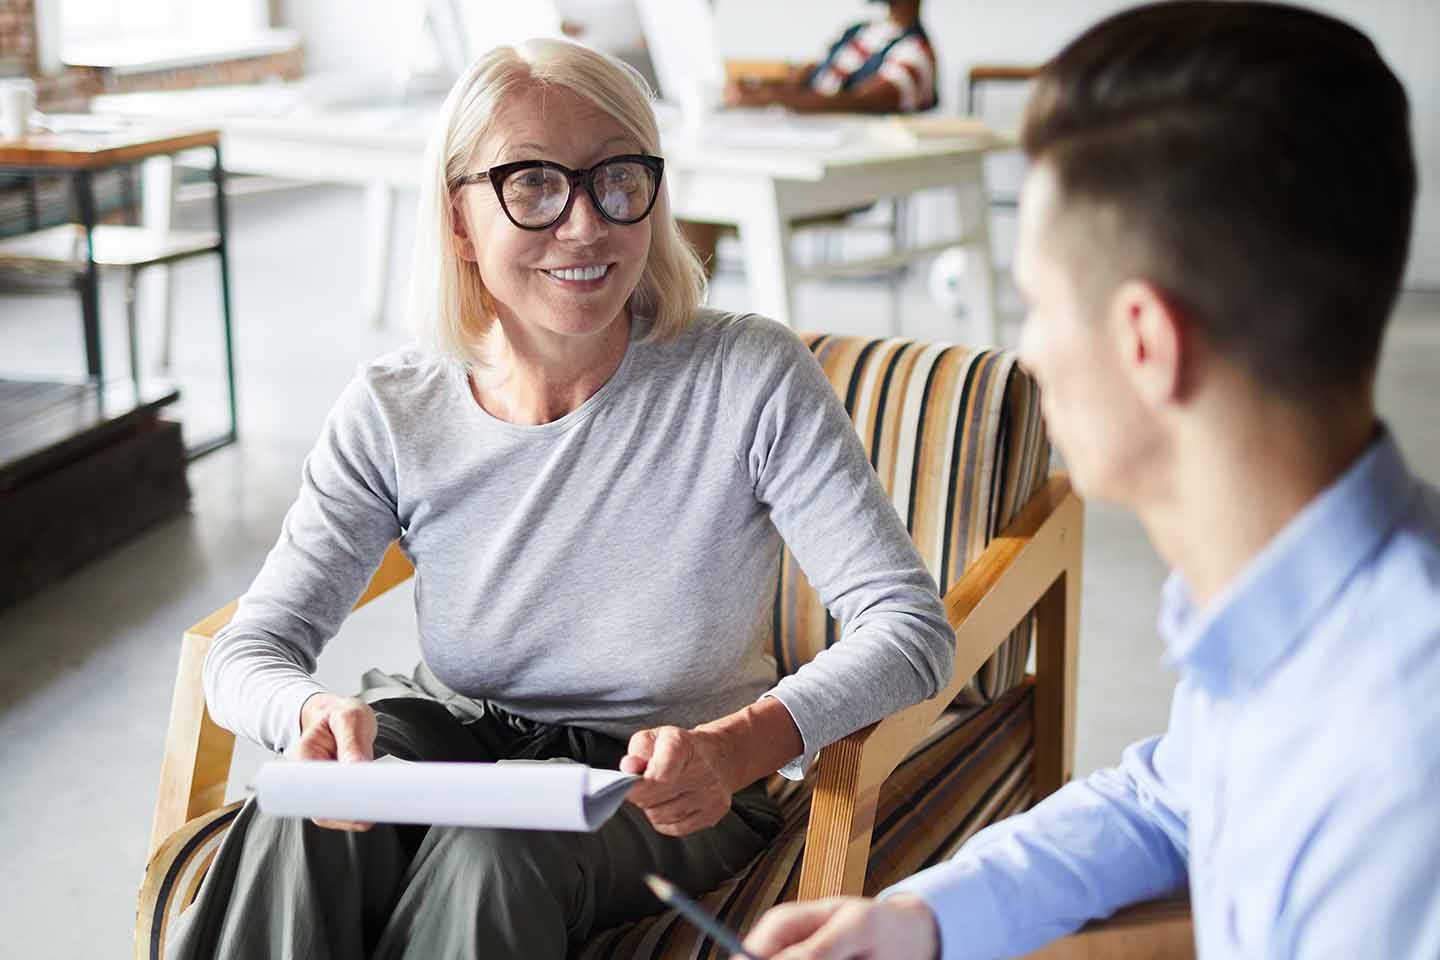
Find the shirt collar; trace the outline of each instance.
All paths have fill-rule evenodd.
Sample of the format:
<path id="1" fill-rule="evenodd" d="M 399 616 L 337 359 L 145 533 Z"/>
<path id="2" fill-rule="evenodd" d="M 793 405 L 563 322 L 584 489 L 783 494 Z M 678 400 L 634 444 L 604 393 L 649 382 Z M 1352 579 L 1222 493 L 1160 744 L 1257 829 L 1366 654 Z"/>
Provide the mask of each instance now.
<path id="1" fill-rule="evenodd" d="M 1308 629 L 1391 528 L 1418 487 L 1388 430 L 1383 432 L 1352 466 L 1289 522 L 1205 611 L 1195 611 L 1179 571 L 1172 571 L 1163 590 L 1159 629 L 1167 647 L 1166 663 L 1183 669 L 1195 680 L 1221 697 L 1238 693 L 1262 677 Z"/>

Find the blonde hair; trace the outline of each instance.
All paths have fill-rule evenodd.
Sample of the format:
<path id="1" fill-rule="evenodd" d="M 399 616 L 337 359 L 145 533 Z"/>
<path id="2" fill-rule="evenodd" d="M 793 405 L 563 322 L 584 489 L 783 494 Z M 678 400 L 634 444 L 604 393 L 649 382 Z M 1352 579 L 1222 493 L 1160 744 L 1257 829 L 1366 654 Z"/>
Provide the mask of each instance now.
<path id="1" fill-rule="evenodd" d="M 467 170 L 500 107 L 509 98 L 535 86 L 565 89 L 587 100 L 619 122 L 646 153 L 660 155 L 660 140 L 649 88 L 637 70 L 609 56 L 567 41 L 535 38 L 518 45 L 497 47 L 477 59 L 456 82 L 445 100 L 426 151 L 422 170 L 408 318 L 416 333 L 440 354 L 470 367 L 477 362 L 477 348 L 495 320 L 495 311 L 477 264 L 460 258 L 453 229 L 452 186 Z M 682 332 L 692 321 L 705 293 L 705 273 L 694 251 L 684 239 L 672 214 L 664 180 L 652 212 L 651 242 L 644 271 L 628 303 L 632 313 L 650 320 L 649 338 L 666 339 Z"/>

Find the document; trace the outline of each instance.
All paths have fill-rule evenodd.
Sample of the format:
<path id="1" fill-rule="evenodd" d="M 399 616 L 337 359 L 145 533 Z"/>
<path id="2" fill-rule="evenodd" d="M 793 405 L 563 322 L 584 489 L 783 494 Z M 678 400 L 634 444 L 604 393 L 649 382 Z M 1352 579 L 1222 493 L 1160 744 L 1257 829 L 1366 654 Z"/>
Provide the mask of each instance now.
<path id="1" fill-rule="evenodd" d="M 259 810 L 268 815 L 386 823 L 580 831 L 593 831 L 615 814 L 638 776 L 567 761 L 504 761 L 497 763 L 410 762 L 387 757 L 373 762 L 351 763 L 275 760 L 262 765 L 255 784 Z"/>

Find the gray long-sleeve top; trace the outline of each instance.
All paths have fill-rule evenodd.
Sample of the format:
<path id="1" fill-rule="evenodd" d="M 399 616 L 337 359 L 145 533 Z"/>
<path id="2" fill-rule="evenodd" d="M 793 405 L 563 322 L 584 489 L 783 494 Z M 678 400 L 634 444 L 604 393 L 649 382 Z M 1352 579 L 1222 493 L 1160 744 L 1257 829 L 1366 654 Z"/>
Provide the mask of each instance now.
<path id="1" fill-rule="evenodd" d="M 320 686 L 311 675 L 324 645 L 337 631 L 390 542 L 397 538 L 416 568 L 415 599 L 422 656 L 436 676 L 453 690 L 536 720 L 577 725 L 620 738 L 656 725 L 692 726 L 726 715 L 768 694 L 783 702 L 801 731 L 807 754 L 784 769 L 793 778 L 823 745 L 940 690 L 952 674 L 954 638 L 932 580 L 882 489 L 839 402 L 814 358 L 791 331 L 770 321 L 702 310 L 688 331 L 668 342 L 643 342 L 644 321 L 635 320 L 627 353 L 612 378 L 576 410 L 544 426 L 519 426 L 495 419 L 478 406 L 461 367 L 411 347 L 364 366 L 339 399 L 304 467 L 300 495 L 286 517 L 279 540 L 206 659 L 203 685 L 216 722 L 273 750 L 283 750 L 298 736 L 300 707 Z M 782 537 L 844 631 L 836 644 L 778 684 L 767 647 Z"/>

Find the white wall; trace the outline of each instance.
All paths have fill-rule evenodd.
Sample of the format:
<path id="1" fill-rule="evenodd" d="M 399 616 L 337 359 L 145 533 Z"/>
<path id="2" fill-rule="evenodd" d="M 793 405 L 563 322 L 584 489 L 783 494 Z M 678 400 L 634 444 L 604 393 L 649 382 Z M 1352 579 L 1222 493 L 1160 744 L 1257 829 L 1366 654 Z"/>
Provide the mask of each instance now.
<path id="1" fill-rule="evenodd" d="M 1416 152 L 1420 165 L 1421 189 L 1406 285 L 1440 290 L 1440 0 L 1309 0 L 1309 5 L 1351 22 L 1370 35 L 1407 88 L 1411 101 Z M 1056 52 L 1071 36 L 1108 14 L 1133 5 L 1129 0 L 1013 0 L 1004 4 L 989 0 L 928 0 L 922 16 L 941 57 L 942 91 L 948 109 L 959 109 L 961 78 L 972 64 L 980 62 L 1040 62 Z M 855 0 L 717 0 L 723 50 L 729 57 L 812 59 L 844 24 L 874 14 L 880 7 Z"/>
<path id="2" fill-rule="evenodd" d="M 1311 0 L 1311 5 L 1347 19 L 1369 33 L 1405 84 L 1411 97 L 1417 153 L 1421 169 L 1421 192 L 1407 285 L 1440 290 L 1440 0 Z M 928 0 L 923 15 L 941 56 L 942 94 L 949 109 L 958 109 L 962 75 L 976 62 L 1040 62 L 1057 51 L 1064 42 L 1101 17 L 1132 4 L 1126 0 Z M 394 39 L 407 32 L 400 26 L 421 0 L 276 0 L 278 25 L 294 27 L 304 35 L 310 69 L 355 71 L 384 76 L 392 72 L 404 54 Z M 878 6 L 854 0 L 716 0 L 722 49 L 728 57 L 806 59 L 815 57 L 843 25 L 877 12 Z M 564 0 L 566 11 L 589 4 L 606 7 L 608 19 L 618 0 Z M 497 17 L 503 15 L 505 0 L 469 0 L 494 3 Z"/>

